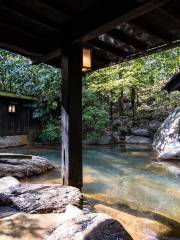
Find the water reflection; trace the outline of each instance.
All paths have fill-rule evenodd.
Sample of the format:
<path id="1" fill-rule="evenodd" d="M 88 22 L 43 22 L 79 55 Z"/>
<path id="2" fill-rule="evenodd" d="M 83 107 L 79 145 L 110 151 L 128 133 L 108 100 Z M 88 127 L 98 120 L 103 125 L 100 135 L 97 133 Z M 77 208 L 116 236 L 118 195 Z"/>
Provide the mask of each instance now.
<path id="1" fill-rule="evenodd" d="M 146 146 L 136 145 L 115 145 L 111 146 L 97 146 L 85 147 L 83 151 L 84 173 L 84 185 L 83 190 L 84 194 L 95 201 L 102 202 L 122 211 L 122 206 L 129 211 L 133 213 L 133 211 L 145 214 L 147 218 L 157 216 L 161 216 L 161 223 L 163 218 L 168 219 L 180 224 L 180 162 L 168 161 L 170 162 L 158 162 L 150 148 Z M 46 182 L 59 183 L 60 171 L 60 149 L 16 149 L 16 152 L 21 153 L 38 155 L 46 157 L 57 167 L 54 171 L 42 176 L 33 178 L 29 181 L 38 182 Z M 176 225 L 176 231 L 178 231 L 177 227 Z"/>

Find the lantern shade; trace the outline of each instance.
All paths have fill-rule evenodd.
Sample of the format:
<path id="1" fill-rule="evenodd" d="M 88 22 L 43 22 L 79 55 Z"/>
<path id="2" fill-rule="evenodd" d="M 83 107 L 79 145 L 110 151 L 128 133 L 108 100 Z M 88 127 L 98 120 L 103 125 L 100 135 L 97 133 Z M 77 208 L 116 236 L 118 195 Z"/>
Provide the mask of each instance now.
<path id="1" fill-rule="evenodd" d="M 82 63 L 83 61 L 82 71 L 85 72 L 90 71 L 92 67 L 92 62 L 91 53 L 91 49 L 85 48 L 83 50 L 83 59 Z"/>
<path id="2" fill-rule="evenodd" d="M 12 112 L 15 113 L 16 112 L 16 108 L 15 105 L 12 105 Z"/>
<path id="3" fill-rule="evenodd" d="M 16 106 L 14 105 L 9 105 L 8 108 L 8 112 L 11 113 L 15 113 L 16 111 Z"/>
<path id="4" fill-rule="evenodd" d="M 10 104 L 8 107 L 8 112 L 12 112 L 12 106 Z"/>

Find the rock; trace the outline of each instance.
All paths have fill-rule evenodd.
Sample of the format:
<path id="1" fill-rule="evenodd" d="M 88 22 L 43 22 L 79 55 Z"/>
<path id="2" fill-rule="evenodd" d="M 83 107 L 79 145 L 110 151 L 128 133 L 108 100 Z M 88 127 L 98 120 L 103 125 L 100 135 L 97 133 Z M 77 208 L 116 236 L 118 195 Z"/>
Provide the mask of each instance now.
<path id="1" fill-rule="evenodd" d="M 150 138 L 139 136 L 129 135 L 131 136 L 126 136 L 125 141 L 126 143 L 135 144 L 151 144 L 152 142 Z"/>
<path id="2" fill-rule="evenodd" d="M 18 179 L 28 177 L 35 175 L 38 175 L 46 172 L 47 171 L 51 170 L 55 167 L 46 159 L 38 156 L 32 156 L 16 154 L 0 154 L 0 169 L 1 169 L 0 173 L 0 177 L 11 176 L 18 178 Z"/>
<path id="3" fill-rule="evenodd" d="M 154 120 L 150 122 L 149 125 L 149 130 L 154 133 L 155 133 L 162 124 L 162 122 L 155 120 Z"/>
<path id="4" fill-rule="evenodd" d="M 115 209 L 101 204 L 96 204 L 95 207 L 96 211 L 105 213 L 109 215 L 121 223 L 126 230 L 131 235 L 134 240 L 142 240 L 169 239 L 169 234 L 174 235 L 174 239 L 179 239 L 180 235 L 179 228 L 179 224 L 172 224 L 170 220 L 169 223 L 167 220 L 163 222 L 157 218 L 150 217 L 139 212 L 135 213 L 135 210 L 131 210 L 131 212 L 120 210 Z"/>
<path id="5" fill-rule="evenodd" d="M 14 189 L 20 186 L 20 182 L 16 179 L 13 177 L 10 176 L 6 177 L 0 178 L 0 193 L 8 192 L 12 192 L 13 190 Z"/>
<path id="6" fill-rule="evenodd" d="M 66 208 L 66 212 L 61 214 L 54 213 L 44 214 L 36 214 L 18 213 L 16 214 L 12 212 L 11 213 L 8 217 L 3 217 L 3 220 L 1 217 L 0 224 L 0 240 L 16 240 L 14 239 L 23 240 L 38 240 L 43 239 L 58 227 L 60 223 L 62 224 L 63 222 L 83 214 L 83 211 L 69 204 Z M 13 222 L 13 227 L 12 225 Z"/>
<path id="7" fill-rule="evenodd" d="M 171 144 L 165 148 L 165 150 L 159 153 L 158 158 L 161 159 L 167 160 L 170 159 L 180 159 L 180 141 L 178 142 L 176 142 Z"/>
<path id="8" fill-rule="evenodd" d="M 111 133 L 104 133 L 96 142 L 96 144 L 103 145 L 109 144 L 113 144 L 114 142 L 113 137 Z"/>
<path id="9" fill-rule="evenodd" d="M 21 146 L 29 144 L 28 137 L 27 135 L 17 135 L 13 136 L 0 136 L 0 148 L 14 147 Z"/>
<path id="10" fill-rule="evenodd" d="M 53 231 L 55 227 L 57 227 L 62 220 L 63 218 L 62 214 L 53 213 L 47 214 L 32 214 L 22 213 L 18 213 L 4 218 L 0 220 L 0 240 L 39 240 L 43 239 Z"/>
<path id="11" fill-rule="evenodd" d="M 153 147 L 157 153 L 159 159 L 180 159 L 180 107 L 177 107 L 164 122 L 155 135 L 153 142 Z"/>
<path id="12" fill-rule="evenodd" d="M 122 124 L 122 120 L 121 120 L 118 118 L 114 120 L 112 125 L 115 126 L 121 126 Z"/>
<path id="13" fill-rule="evenodd" d="M 81 193 L 77 188 L 68 186 L 64 186 L 59 184 L 22 184 L 11 192 L 5 192 L 0 194 L 0 204 L 8 206 L 20 211 L 28 213 L 49 213 L 51 212 L 56 213 L 60 213 L 64 212 L 67 205 L 71 204 L 75 206 L 80 207 L 82 198 Z"/>
<path id="14" fill-rule="evenodd" d="M 121 239 L 125 240 L 128 239 L 132 239 L 128 233 L 125 230 L 120 223 L 109 216 L 105 214 L 97 213 L 95 214 L 92 213 L 88 214 L 79 216 L 60 224 L 56 230 L 49 236 L 45 239 L 48 240 L 116 240 Z"/>
<path id="15" fill-rule="evenodd" d="M 158 162 L 154 162 L 147 165 L 146 166 L 145 168 L 150 170 L 153 171 L 157 172 L 159 176 L 166 176 L 172 174 L 173 176 L 175 175 L 176 177 L 180 176 L 180 163 L 178 162 L 171 161 L 173 162 L 165 161 L 156 161 Z"/>
<path id="16" fill-rule="evenodd" d="M 0 219 L 6 217 L 10 216 L 14 214 L 19 213 L 19 211 L 17 211 L 17 210 L 10 207 L 4 206 L 0 206 Z"/>
<path id="17" fill-rule="evenodd" d="M 137 128 L 139 129 L 132 129 L 132 135 L 146 137 L 150 137 L 150 131 L 147 129 L 143 129 Z"/>

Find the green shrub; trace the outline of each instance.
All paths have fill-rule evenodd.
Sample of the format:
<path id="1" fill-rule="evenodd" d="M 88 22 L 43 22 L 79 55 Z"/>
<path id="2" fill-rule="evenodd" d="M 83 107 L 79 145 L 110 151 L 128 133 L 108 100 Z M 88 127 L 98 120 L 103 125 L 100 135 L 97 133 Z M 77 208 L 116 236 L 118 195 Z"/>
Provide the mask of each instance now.
<path id="1" fill-rule="evenodd" d="M 45 127 L 42 131 L 41 136 L 40 134 L 40 139 L 44 142 L 48 142 L 52 143 L 59 142 L 60 140 L 60 134 L 61 134 L 59 121 L 58 120 L 54 120 L 50 119 L 52 120 L 48 121 Z"/>

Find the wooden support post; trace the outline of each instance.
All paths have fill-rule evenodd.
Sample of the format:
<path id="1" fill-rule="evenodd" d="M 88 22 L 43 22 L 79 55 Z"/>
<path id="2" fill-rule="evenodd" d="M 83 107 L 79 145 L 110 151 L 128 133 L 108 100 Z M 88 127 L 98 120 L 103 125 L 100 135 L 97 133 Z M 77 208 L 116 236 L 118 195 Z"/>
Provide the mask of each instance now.
<path id="1" fill-rule="evenodd" d="M 82 50 L 78 45 L 73 45 L 62 51 L 62 110 L 61 114 L 62 120 L 62 172 L 63 184 L 78 187 L 80 190 L 82 187 Z"/>

